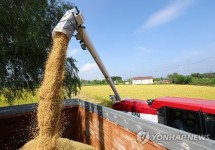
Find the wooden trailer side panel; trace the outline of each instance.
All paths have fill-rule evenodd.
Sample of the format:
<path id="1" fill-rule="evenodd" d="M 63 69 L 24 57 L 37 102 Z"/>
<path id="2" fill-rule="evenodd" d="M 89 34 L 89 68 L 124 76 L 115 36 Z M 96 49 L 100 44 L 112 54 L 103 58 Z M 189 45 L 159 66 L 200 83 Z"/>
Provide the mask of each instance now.
<path id="1" fill-rule="evenodd" d="M 150 149 L 165 149 L 165 148 L 157 144 L 150 141 L 144 144 L 137 142 L 136 138 L 136 134 L 126 129 L 121 126 L 114 123 L 106 119 L 101 117 L 97 114 L 86 110 L 82 107 L 79 107 L 79 116 L 77 121 L 79 125 L 78 124 L 77 140 L 84 143 L 91 145 L 96 148 L 104 150 L 105 149 L 109 150 L 110 149 L 118 149 L 122 150 L 133 149 L 137 150 Z"/>

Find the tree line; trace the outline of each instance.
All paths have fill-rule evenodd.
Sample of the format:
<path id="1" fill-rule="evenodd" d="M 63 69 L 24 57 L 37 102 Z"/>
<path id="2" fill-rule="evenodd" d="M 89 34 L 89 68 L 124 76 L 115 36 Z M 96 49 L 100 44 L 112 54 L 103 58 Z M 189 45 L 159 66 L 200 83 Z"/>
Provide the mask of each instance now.
<path id="1" fill-rule="evenodd" d="M 177 84 L 185 84 L 196 85 L 211 86 L 215 86 L 215 72 L 211 72 L 209 73 L 194 73 L 190 75 L 183 75 L 176 73 L 170 74 L 166 77 L 155 78 L 153 79 L 154 83 L 159 84 L 164 84 L 168 83 Z M 81 84 L 86 86 L 87 85 L 106 85 L 108 84 L 106 80 L 104 79 L 102 80 L 81 80 Z M 130 85 L 132 81 L 132 79 L 124 80 L 119 76 L 113 76 L 112 79 L 115 84 L 125 84 L 125 82 L 129 82 Z"/>
<path id="2" fill-rule="evenodd" d="M 105 79 L 102 79 L 98 80 L 81 80 L 81 84 L 86 86 L 89 85 L 107 85 L 108 83 Z M 123 77 L 117 76 L 111 76 L 111 78 L 115 85 L 116 84 L 123 84 L 126 82 L 121 78 Z"/>
<path id="3" fill-rule="evenodd" d="M 212 73 L 194 73 L 190 75 L 181 75 L 177 73 L 175 73 L 168 75 L 168 79 L 172 82 L 170 83 L 179 84 L 183 84 L 198 85 L 211 86 L 215 86 L 215 72 L 210 72 Z"/>

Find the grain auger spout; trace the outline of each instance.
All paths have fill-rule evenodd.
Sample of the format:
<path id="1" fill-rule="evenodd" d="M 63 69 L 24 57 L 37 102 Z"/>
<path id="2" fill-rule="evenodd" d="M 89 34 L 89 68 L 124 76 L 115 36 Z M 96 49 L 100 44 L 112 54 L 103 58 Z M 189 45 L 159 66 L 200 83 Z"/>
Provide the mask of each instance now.
<path id="1" fill-rule="evenodd" d="M 120 101 L 121 99 L 119 94 L 115 86 L 114 85 L 112 80 L 101 59 L 95 48 L 90 39 L 86 31 L 86 28 L 83 26 L 84 22 L 84 18 L 82 14 L 78 9 L 78 8 L 74 6 L 73 9 L 67 11 L 54 29 L 53 32 L 53 37 L 54 37 L 56 32 L 61 32 L 65 34 L 70 40 L 76 30 L 77 32 L 76 36 L 75 34 L 76 40 L 79 40 L 82 48 L 84 50 L 88 49 L 90 53 L 100 69 L 104 76 L 107 82 L 108 82 L 112 89 L 115 95 L 109 97 L 115 102 Z"/>

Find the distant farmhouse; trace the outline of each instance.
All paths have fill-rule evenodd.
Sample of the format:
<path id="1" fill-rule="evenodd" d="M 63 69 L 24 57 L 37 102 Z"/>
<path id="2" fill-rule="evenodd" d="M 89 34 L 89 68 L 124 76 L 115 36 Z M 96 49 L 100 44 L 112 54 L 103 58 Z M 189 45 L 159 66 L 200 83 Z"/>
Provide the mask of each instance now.
<path id="1" fill-rule="evenodd" d="M 153 84 L 153 77 L 151 76 L 145 76 L 143 77 L 133 77 L 132 82 L 132 84 Z"/>

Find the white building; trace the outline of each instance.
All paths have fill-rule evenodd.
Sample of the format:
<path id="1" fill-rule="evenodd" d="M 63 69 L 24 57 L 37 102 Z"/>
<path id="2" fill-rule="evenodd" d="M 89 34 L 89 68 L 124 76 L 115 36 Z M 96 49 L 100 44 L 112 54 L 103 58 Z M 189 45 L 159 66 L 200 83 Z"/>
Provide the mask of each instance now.
<path id="1" fill-rule="evenodd" d="M 145 76 L 143 77 L 133 77 L 132 82 L 132 84 L 153 84 L 153 77 L 151 76 Z"/>

